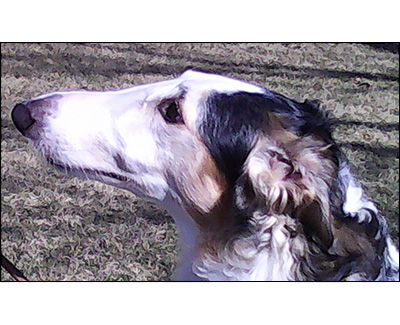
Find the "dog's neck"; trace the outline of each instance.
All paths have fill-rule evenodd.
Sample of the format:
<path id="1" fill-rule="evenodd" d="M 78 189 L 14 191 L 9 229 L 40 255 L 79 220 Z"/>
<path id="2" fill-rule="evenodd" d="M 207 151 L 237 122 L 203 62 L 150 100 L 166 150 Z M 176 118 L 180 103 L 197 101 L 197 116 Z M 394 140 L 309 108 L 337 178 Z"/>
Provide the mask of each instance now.
<path id="1" fill-rule="evenodd" d="M 177 202 L 177 198 L 175 198 L 170 194 L 167 195 L 163 203 L 163 206 L 173 218 L 178 228 L 179 241 L 180 255 L 179 260 L 173 276 L 173 280 L 196 281 L 203 280 L 194 274 L 192 267 L 197 257 L 197 252 L 199 244 L 203 241 L 200 230 L 198 226 L 188 212 Z"/>
<path id="2" fill-rule="evenodd" d="M 286 218 L 278 219 L 261 216 L 255 219 L 256 223 L 255 228 L 260 230 L 239 240 L 232 247 L 216 245 L 211 251 L 207 250 L 207 244 L 209 240 L 202 235 L 201 227 L 194 220 L 188 211 L 184 209 L 172 195 L 168 195 L 163 204 L 178 226 L 179 235 L 180 257 L 172 279 L 185 281 L 216 280 L 294 280 L 290 270 L 294 262 L 291 258 L 282 265 L 279 257 L 283 252 L 285 256 L 290 256 L 288 251 L 294 243 L 289 243 L 290 239 L 284 228 Z M 214 250 L 222 249 L 223 254 L 209 255 Z M 220 260 L 221 256 L 225 255 L 226 259 Z M 200 252 L 201 247 L 206 251 Z M 230 269 L 232 274 L 228 273 Z"/>

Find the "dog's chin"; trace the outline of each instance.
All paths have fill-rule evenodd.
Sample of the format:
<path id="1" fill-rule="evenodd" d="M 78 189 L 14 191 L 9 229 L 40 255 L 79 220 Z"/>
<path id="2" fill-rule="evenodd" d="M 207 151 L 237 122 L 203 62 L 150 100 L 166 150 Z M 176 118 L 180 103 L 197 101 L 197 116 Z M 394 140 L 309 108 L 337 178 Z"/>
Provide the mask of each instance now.
<path id="1" fill-rule="evenodd" d="M 46 161 L 54 168 L 58 171 L 69 175 L 84 179 L 90 179 L 108 183 L 112 183 L 111 185 L 117 185 L 113 183 L 115 182 L 128 182 L 129 178 L 128 177 L 111 172 L 106 172 L 101 170 L 97 170 L 83 167 L 77 167 L 66 165 L 56 161 L 52 158 L 46 155 Z M 112 179 L 114 182 L 110 182 Z"/>

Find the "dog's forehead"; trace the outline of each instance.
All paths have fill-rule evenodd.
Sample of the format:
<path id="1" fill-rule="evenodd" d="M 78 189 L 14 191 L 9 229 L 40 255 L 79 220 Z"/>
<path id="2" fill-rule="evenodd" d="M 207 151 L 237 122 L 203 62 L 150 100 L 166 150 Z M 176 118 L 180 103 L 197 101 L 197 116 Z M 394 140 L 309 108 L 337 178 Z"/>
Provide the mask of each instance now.
<path id="1" fill-rule="evenodd" d="M 147 102 L 156 101 L 165 98 L 170 98 L 176 96 L 180 96 L 184 93 L 188 94 L 192 99 L 195 95 L 198 98 L 210 93 L 214 91 L 224 93 L 232 93 L 241 91 L 255 93 L 262 93 L 266 92 L 263 88 L 250 84 L 246 82 L 218 75 L 189 70 L 180 75 L 179 77 L 158 82 L 139 85 L 132 88 L 120 91 L 120 93 L 142 93 L 142 94 Z"/>

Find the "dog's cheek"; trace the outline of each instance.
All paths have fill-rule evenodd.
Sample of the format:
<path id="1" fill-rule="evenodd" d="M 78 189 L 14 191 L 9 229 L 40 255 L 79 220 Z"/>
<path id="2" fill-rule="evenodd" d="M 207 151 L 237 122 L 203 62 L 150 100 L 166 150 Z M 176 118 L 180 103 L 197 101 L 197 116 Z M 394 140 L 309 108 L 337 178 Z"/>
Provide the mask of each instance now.
<path id="1" fill-rule="evenodd" d="M 188 202 L 201 214 L 206 214 L 210 213 L 218 202 L 224 190 L 224 180 L 211 158 L 208 154 L 204 153 L 200 164 L 193 164 L 192 168 L 188 168 L 185 176 L 185 180 L 181 184 L 183 192 Z"/>

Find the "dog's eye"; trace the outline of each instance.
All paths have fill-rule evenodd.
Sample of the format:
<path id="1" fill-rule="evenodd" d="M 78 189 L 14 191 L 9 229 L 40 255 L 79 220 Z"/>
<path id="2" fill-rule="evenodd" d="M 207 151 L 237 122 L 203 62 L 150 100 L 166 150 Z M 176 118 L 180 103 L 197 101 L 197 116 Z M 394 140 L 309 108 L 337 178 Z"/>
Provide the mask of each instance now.
<path id="1" fill-rule="evenodd" d="M 180 106 L 179 108 L 179 103 L 175 101 L 169 101 L 171 102 L 160 104 L 159 109 L 163 117 L 166 121 L 166 122 L 174 124 L 181 124 L 183 123 L 183 119 L 181 113 Z"/>

